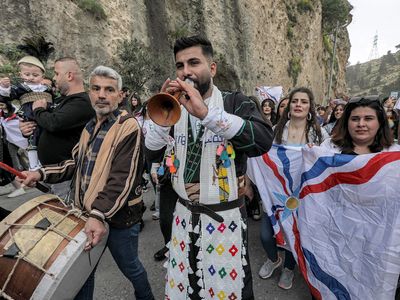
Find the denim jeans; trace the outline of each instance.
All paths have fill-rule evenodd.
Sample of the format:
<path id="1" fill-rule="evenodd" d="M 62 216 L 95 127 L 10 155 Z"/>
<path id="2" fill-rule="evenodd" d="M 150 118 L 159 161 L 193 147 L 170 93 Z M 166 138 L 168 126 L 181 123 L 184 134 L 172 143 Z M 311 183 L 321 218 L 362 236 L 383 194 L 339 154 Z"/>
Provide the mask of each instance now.
<path id="1" fill-rule="evenodd" d="M 261 223 L 261 231 L 260 236 L 263 248 L 266 252 L 268 257 L 271 261 L 276 262 L 278 258 L 278 247 L 277 247 L 273 229 L 270 219 L 267 213 L 264 212 Z M 282 250 L 286 253 L 285 254 L 284 267 L 290 270 L 294 269 L 296 263 L 294 258 L 291 252 L 285 249 Z"/>
<path id="2" fill-rule="evenodd" d="M 138 257 L 138 239 L 140 227 L 140 223 L 138 223 L 129 228 L 123 229 L 118 229 L 110 227 L 107 245 L 114 259 L 122 273 L 130 280 L 135 290 L 135 296 L 137 300 L 152 300 L 154 299 L 149 282 L 147 277 L 147 273 L 140 261 Z M 94 283 L 94 275 L 96 267 L 78 294 L 74 299 L 93 299 Z"/>

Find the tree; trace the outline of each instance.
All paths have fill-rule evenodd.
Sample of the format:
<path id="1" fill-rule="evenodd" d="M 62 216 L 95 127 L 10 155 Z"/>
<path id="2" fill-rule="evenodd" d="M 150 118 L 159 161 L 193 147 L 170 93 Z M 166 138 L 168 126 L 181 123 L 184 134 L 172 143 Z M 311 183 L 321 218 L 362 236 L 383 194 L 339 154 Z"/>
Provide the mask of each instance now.
<path id="1" fill-rule="evenodd" d="M 161 63 L 161 58 L 152 57 L 152 50 L 136 39 L 132 40 L 123 40 L 117 48 L 116 58 L 114 59 L 116 68 L 123 78 L 124 85 L 135 92 L 142 93 L 145 91 L 145 85 L 153 78 L 157 75 L 164 73 L 162 67 L 165 63 Z"/>
<path id="2" fill-rule="evenodd" d="M 345 25 L 351 20 L 351 16 L 350 12 L 353 8 L 350 3 L 346 0 L 321 0 L 322 8 L 322 19 L 323 27 L 324 31 L 328 33 L 332 32 L 335 27 L 338 26 L 340 27 Z"/>

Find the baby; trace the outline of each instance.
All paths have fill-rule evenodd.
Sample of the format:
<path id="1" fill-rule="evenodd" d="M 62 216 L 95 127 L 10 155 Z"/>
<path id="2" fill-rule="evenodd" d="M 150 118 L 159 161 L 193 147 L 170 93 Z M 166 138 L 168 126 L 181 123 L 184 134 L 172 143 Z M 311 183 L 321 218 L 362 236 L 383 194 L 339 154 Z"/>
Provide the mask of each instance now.
<path id="1" fill-rule="evenodd" d="M 43 84 L 45 70 L 44 66 L 36 57 L 30 56 L 26 56 L 18 61 L 18 65 L 22 82 L 11 86 L 10 78 L 6 77 L 0 79 L 0 95 L 7 98 L 9 100 L 20 100 L 22 116 L 25 120 L 34 120 L 34 116 L 32 108 L 32 103 L 37 100 L 44 99 L 50 104 L 52 100 L 52 89 L 47 85 Z M 29 139 L 29 145 L 27 150 L 36 150 L 39 134 L 38 128 L 35 131 Z M 30 160 L 30 170 L 40 168 L 40 163 L 37 159 L 37 153 L 32 152 L 28 153 Z"/>

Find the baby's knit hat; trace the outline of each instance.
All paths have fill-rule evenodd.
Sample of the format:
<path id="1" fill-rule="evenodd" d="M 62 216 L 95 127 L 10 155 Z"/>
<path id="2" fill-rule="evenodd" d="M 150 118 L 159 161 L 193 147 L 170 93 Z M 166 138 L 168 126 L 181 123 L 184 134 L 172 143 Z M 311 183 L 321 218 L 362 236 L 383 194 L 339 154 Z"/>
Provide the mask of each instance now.
<path id="1" fill-rule="evenodd" d="M 26 56 L 19 60 L 17 64 L 19 65 L 21 63 L 27 63 L 38 67 L 44 72 L 45 72 L 45 68 L 43 64 L 40 61 L 40 60 L 33 56 Z"/>

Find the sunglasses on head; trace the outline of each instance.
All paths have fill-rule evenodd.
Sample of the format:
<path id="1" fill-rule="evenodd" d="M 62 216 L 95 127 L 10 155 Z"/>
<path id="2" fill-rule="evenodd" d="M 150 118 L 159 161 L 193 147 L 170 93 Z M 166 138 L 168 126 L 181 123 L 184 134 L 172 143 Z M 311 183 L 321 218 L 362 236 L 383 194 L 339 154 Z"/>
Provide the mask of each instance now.
<path id="1" fill-rule="evenodd" d="M 369 102 L 373 102 L 375 101 L 380 103 L 378 95 L 370 95 L 366 96 L 358 97 L 353 97 L 347 102 L 350 103 L 356 103 L 362 101 Z"/>

